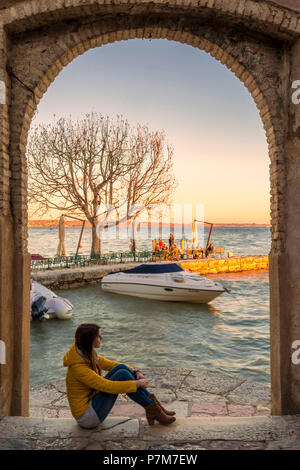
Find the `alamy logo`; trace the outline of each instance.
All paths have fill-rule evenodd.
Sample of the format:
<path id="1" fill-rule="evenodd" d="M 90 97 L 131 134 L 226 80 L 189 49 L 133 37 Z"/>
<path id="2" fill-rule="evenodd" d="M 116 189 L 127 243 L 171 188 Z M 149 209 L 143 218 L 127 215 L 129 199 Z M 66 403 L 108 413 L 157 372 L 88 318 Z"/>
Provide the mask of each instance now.
<path id="1" fill-rule="evenodd" d="M 0 81 L 0 105 L 6 104 L 6 91 L 5 82 L 1 80 Z"/>
<path id="2" fill-rule="evenodd" d="M 292 100 L 293 104 L 297 105 L 300 104 L 300 80 L 297 80 L 292 83 L 292 88 L 297 90 L 292 94 Z"/>
<path id="3" fill-rule="evenodd" d="M 4 341 L 0 340 L 0 364 L 6 364 L 6 346 Z"/>
<path id="4" fill-rule="evenodd" d="M 300 364 L 300 340 L 294 340 L 292 344 L 292 349 L 296 349 L 295 350 L 292 355 L 292 357 L 291 359 L 293 364 L 296 365 Z"/>
<path id="5" fill-rule="evenodd" d="M 127 239 L 130 232 L 136 240 L 144 238 L 153 239 L 157 237 L 157 221 L 163 219 L 164 230 L 168 232 L 172 232 L 175 238 L 184 238 L 184 226 L 188 225 L 192 227 L 193 222 L 200 222 L 204 220 L 204 204 L 161 204 L 156 213 L 149 210 L 146 206 L 140 205 L 133 205 L 129 206 L 126 198 L 122 198 L 114 204 L 116 205 L 103 204 L 98 207 L 97 214 L 100 220 L 97 225 L 96 231 L 98 238 L 111 240 L 114 239 Z M 197 235 L 200 244 L 204 242 L 204 224 L 207 222 L 202 223 L 197 226 Z M 139 232 L 138 227 L 143 223 L 147 228 L 147 232 Z M 124 224 L 128 230 L 121 230 L 117 229 Z"/>

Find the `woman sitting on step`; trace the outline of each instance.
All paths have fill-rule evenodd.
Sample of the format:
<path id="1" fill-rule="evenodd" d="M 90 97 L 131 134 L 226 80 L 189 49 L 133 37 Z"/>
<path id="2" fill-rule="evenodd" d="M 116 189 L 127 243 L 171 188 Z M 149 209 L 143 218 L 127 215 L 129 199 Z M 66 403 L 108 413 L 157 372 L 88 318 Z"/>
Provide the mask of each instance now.
<path id="1" fill-rule="evenodd" d="M 169 411 L 162 407 L 154 394 L 150 394 L 147 389 L 148 381 L 141 372 L 125 364 L 107 359 L 97 354 L 94 348 L 99 348 L 102 339 L 100 326 L 96 324 L 84 323 L 78 326 L 75 335 L 75 341 L 64 357 L 64 366 L 68 367 L 66 379 L 67 396 L 72 415 L 81 427 L 89 428 L 97 427 L 107 417 L 115 402 L 119 393 L 126 393 L 131 399 L 145 408 L 146 416 L 149 425 L 154 424 L 155 420 L 161 424 L 168 425 L 175 421 L 174 411 Z M 109 371 L 103 378 L 101 374 L 102 370 Z"/>

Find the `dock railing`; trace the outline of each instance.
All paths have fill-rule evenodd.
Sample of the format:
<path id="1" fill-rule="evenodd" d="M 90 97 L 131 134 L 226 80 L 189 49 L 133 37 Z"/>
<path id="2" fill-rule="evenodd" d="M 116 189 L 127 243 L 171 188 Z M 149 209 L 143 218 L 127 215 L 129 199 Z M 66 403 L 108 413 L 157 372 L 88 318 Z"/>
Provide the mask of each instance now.
<path id="1" fill-rule="evenodd" d="M 72 254 L 69 256 L 57 257 L 46 257 L 43 259 L 31 259 L 31 271 L 34 272 L 59 269 L 79 268 L 82 267 L 96 265 L 105 265 L 129 263 L 161 262 L 166 261 L 176 261 L 202 259 L 204 255 L 202 250 L 191 250 L 178 250 L 177 256 L 173 256 L 165 251 L 155 251 L 145 250 L 133 252 L 129 251 L 121 251 L 104 253 L 100 255 L 80 255 Z M 221 256 L 224 252 L 223 248 L 219 254 Z"/>
<path id="2" fill-rule="evenodd" d="M 104 265 L 126 263 L 136 263 L 154 261 L 152 251 L 144 251 L 136 252 L 134 253 L 129 251 L 123 252 L 110 252 L 99 255 L 74 255 L 59 257 L 58 256 L 52 257 L 46 257 L 43 259 L 31 259 L 31 271 L 33 272 L 50 270 L 75 268 L 96 265 Z"/>

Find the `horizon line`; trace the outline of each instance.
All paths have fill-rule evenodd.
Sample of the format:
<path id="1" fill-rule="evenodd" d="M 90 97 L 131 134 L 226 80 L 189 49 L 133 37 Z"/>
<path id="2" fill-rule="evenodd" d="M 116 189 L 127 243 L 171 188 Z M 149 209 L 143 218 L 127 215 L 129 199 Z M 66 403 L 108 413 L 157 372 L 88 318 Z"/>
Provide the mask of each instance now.
<path id="1" fill-rule="evenodd" d="M 158 226 L 164 227 L 181 226 L 192 226 L 192 222 L 187 223 L 183 222 L 170 222 L 166 223 L 157 221 L 145 222 L 147 221 L 142 221 L 137 223 L 137 227 Z M 205 222 L 206 226 L 212 224 L 215 226 L 265 226 L 270 227 L 271 223 L 241 222 Z M 32 219 L 28 221 L 28 227 L 39 226 L 54 226 L 54 227 L 59 225 L 59 219 Z M 65 222 L 65 226 L 80 226 L 83 224 L 79 221 L 75 221 L 67 220 L 66 216 Z M 119 224 L 119 227 L 125 227 L 131 225 L 131 222 L 124 222 Z M 85 221 L 86 226 L 91 226 L 90 222 Z"/>

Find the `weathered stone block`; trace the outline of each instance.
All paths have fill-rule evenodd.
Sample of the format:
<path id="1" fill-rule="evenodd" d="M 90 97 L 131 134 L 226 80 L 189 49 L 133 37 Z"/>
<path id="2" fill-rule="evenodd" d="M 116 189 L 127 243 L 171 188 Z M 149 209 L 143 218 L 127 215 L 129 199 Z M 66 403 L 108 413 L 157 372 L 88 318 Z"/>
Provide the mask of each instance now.
<path id="1" fill-rule="evenodd" d="M 279 439 L 287 434 L 287 425 L 282 418 L 258 417 L 253 416 L 249 417 L 228 417 L 225 419 L 221 417 L 197 418 L 190 418 L 186 420 L 183 418 L 179 418 L 173 423 L 167 427 L 161 426 L 145 427 L 144 436 L 145 440 L 163 440 L 169 442 L 184 441 L 219 440 L 217 439 L 236 441 L 263 441 L 273 439 Z"/>
<path id="2" fill-rule="evenodd" d="M 215 394 L 218 394 L 228 392 L 234 389 L 241 384 L 241 379 L 232 377 L 227 375 L 222 375 L 218 373 L 211 372 L 205 371 L 199 371 L 194 376 L 194 373 L 187 377 L 185 381 L 185 385 L 194 390 L 198 390 Z"/>
<path id="3" fill-rule="evenodd" d="M 191 409 L 192 415 L 199 415 L 203 416 L 207 415 L 216 416 L 214 415 L 222 416 L 222 415 L 226 416 L 228 413 L 227 407 L 226 405 L 226 401 L 219 401 L 214 403 L 206 402 L 196 402 L 193 404 Z"/>
<path id="4" fill-rule="evenodd" d="M 231 401 L 241 404 L 246 405 L 254 405 L 259 403 L 262 404 L 268 404 L 270 400 L 270 387 L 264 384 L 253 382 L 246 381 L 239 386 L 229 394 L 228 394 L 227 398 Z"/>

